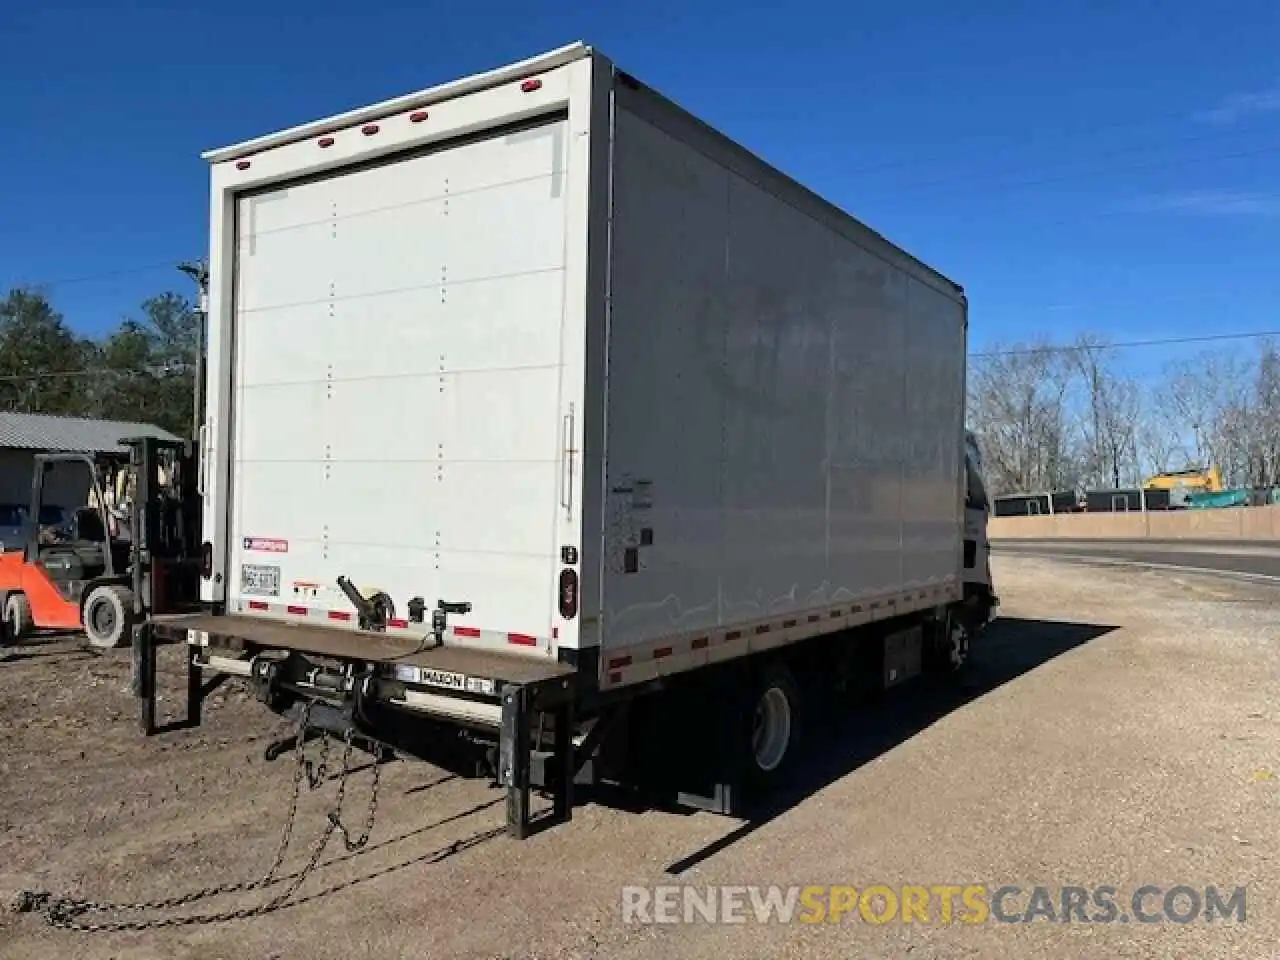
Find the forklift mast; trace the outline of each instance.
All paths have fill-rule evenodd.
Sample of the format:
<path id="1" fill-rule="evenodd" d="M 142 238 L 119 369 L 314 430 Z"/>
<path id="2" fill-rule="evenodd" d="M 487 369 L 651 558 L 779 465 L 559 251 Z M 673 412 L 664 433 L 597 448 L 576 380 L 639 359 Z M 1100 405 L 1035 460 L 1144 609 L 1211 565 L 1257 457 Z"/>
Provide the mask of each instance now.
<path id="1" fill-rule="evenodd" d="M 200 498 L 197 490 L 194 446 L 191 442 L 142 437 L 123 440 L 130 449 L 130 477 L 132 481 L 130 566 L 135 615 L 140 619 L 153 613 L 174 613 L 199 606 L 199 574 Z"/>

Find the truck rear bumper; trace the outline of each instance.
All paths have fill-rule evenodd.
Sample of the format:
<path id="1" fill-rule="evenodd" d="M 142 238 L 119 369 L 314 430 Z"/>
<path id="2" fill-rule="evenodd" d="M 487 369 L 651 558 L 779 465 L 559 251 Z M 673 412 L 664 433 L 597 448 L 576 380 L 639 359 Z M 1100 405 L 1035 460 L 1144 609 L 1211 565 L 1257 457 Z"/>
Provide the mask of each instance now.
<path id="1" fill-rule="evenodd" d="M 140 706 L 140 726 L 148 736 L 156 732 L 156 635 L 164 634 L 187 645 L 187 725 L 199 726 L 204 696 L 227 674 L 245 677 L 258 695 L 278 710 L 305 701 L 328 718 L 323 727 L 331 731 L 341 725 L 348 736 L 361 736 L 373 745 L 392 746 L 382 735 L 379 712 L 364 709 L 378 703 L 431 715 L 438 722 L 496 728 L 497 781 L 507 789 L 507 829 L 513 837 L 524 838 L 536 829 L 570 819 L 572 812 L 572 781 L 578 765 L 573 741 L 575 672 L 572 666 L 553 661 L 447 646 L 426 647 L 431 640 L 293 625 L 230 615 L 191 614 L 154 617 L 139 624 L 134 633 L 134 691 Z M 534 815 L 530 803 L 533 770 L 542 773 L 541 785 L 552 794 L 551 811 Z M 550 744 L 544 743 L 543 720 L 549 720 Z M 317 662 L 309 657 L 340 661 L 339 665 Z M 206 671 L 219 675 L 205 682 Z M 468 681 L 487 684 L 479 690 Z"/>
<path id="2" fill-rule="evenodd" d="M 473 649 L 446 644 L 434 647 L 431 636 L 423 638 L 375 632 L 286 623 L 239 615 L 188 614 L 152 618 L 157 631 L 176 639 L 190 642 L 191 635 L 202 636 L 201 646 L 240 648 L 250 651 L 279 650 L 386 667 L 383 673 L 414 686 L 486 694 L 496 698 L 505 685 L 562 687 L 567 692 L 575 673 L 574 667 L 543 656 L 535 657 Z"/>

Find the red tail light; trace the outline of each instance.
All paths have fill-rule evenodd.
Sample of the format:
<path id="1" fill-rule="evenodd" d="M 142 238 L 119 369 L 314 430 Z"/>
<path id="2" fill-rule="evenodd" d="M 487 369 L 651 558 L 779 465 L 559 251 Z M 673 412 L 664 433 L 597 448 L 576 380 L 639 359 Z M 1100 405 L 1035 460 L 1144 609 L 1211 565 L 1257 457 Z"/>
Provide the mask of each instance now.
<path id="1" fill-rule="evenodd" d="M 213 548 L 211 542 L 205 541 L 201 547 L 201 575 L 203 579 L 211 579 L 213 572 Z"/>
<path id="2" fill-rule="evenodd" d="M 559 579 L 559 611 L 562 618 L 567 619 L 573 619 L 577 615 L 579 604 L 579 580 L 577 572 L 566 567 L 561 573 Z"/>

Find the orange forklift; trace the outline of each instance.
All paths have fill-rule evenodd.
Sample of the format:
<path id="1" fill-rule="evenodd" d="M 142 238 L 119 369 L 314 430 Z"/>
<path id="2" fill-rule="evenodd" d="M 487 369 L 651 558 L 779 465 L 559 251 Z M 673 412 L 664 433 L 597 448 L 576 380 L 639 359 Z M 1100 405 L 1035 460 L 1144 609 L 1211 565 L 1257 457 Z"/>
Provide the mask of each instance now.
<path id="1" fill-rule="evenodd" d="M 30 510 L 20 540 L 0 546 L 0 605 L 9 642 L 20 642 L 37 630 L 82 630 L 91 646 L 103 650 L 131 644 L 135 626 L 156 613 L 179 613 L 198 606 L 200 566 L 200 505 L 192 443 L 148 437 L 122 440 L 123 453 L 46 453 L 35 456 Z M 82 505 L 68 511 L 56 511 L 51 487 L 62 495 L 73 489 Z"/>

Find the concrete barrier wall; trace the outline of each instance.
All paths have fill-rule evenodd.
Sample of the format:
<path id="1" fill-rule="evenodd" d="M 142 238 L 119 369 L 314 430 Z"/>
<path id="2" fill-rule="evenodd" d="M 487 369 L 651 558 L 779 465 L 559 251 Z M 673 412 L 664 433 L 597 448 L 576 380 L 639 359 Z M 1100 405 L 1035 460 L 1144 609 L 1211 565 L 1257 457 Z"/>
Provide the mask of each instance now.
<path id="1" fill-rule="evenodd" d="M 1280 505 L 1196 510 L 1135 512 L 1107 514 L 1066 514 L 1042 516 L 991 518 L 988 528 L 990 539 L 1131 539 L 1264 540 L 1280 540 Z"/>

